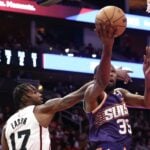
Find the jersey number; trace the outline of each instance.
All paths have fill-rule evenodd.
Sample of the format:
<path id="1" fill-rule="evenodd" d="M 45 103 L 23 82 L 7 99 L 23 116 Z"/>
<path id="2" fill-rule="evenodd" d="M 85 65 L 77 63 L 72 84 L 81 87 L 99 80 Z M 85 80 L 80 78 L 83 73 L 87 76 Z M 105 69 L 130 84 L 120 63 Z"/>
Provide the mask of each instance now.
<path id="1" fill-rule="evenodd" d="M 128 134 L 126 133 L 132 134 L 131 125 L 130 127 L 129 120 L 127 119 L 119 119 L 117 120 L 117 124 L 119 124 L 120 130 L 119 128 L 119 133 L 122 134 Z"/>
<path id="2" fill-rule="evenodd" d="M 23 130 L 18 132 L 17 134 L 18 138 L 23 138 L 21 148 L 18 149 L 23 150 L 27 150 L 26 146 L 28 139 L 30 135 L 30 130 L 29 129 L 27 130 Z M 12 147 L 13 150 L 16 150 L 15 136 L 15 135 L 13 132 L 10 136 Z"/>

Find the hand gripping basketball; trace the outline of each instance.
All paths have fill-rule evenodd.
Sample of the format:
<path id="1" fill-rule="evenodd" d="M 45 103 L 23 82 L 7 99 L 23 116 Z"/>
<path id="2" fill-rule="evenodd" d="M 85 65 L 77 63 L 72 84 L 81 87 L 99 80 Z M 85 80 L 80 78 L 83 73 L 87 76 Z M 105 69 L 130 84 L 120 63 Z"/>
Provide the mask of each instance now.
<path id="1" fill-rule="evenodd" d="M 107 7 L 102 7 L 104 8 L 100 9 L 96 16 L 95 23 L 98 24 L 100 23 L 101 24 L 108 22 L 111 24 L 109 25 L 115 26 L 116 30 L 115 37 L 117 37 L 121 35 L 122 35 L 126 28 L 127 24 L 127 19 L 124 12 L 123 11 L 123 10 L 118 7 L 114 6 L 105 6 Z"/>

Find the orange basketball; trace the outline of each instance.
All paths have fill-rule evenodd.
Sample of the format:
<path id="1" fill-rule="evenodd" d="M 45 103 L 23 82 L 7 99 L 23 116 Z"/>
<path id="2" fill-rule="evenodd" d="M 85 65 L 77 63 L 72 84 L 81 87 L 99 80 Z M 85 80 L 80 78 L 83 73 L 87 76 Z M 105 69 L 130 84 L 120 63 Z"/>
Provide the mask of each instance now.
<path id="1" fill-rule="evenodd" d="M 96 24 L 99 23 L 110 22 L 110 24 L 116 27 L 117 27 L 117 31 L 115 35 L 115 37 L 117 37 L 121 35 L 122 35 L 126 28 L 127 24 L 127 19 L 123 10 L 118 7 L 114 6 L 105 6 L 107 7 L 102 7 L 104 8 L 100 9 L 96 16 L 95 22 Z"/>

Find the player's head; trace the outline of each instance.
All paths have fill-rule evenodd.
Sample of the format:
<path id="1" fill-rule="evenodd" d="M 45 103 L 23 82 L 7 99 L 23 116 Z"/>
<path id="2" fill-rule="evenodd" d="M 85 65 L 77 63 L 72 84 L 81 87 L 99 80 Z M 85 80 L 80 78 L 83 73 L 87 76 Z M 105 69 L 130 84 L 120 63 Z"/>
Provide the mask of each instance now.
<path id="1" fill-rule="evenodd" d="M 112 64 L 111 66 L 110 77 L 109 82 L 105 90 L 108 91 L 108 92 L 113 90 L 116 86 L 117 77 L 117 73 L 115 68 Z"/>
<path id="2" fill-rule="evenodd" d="M 19 85 L 14 89 L 13 93 L 13 97 L 16 107 L 24 107 L 30 105 L 37 105 L 42 103 L 42 99 L 41 95 L 42 96 L 40 92 L 38 91 L 36 87 L 28 83 L 24 83 Z"/>
<path id="3" fill-rule="evenodd" d="M 117 73 L 115 68 L 112 64 L 111 66 L 110 75 L 110 79 L 108 84 L 106 88 L 106 91 L 110 91 L 114 89 L 116 85 L 117 77 Z M 100 65 L 96 66 L 95 70 L 94 71 L 94 79 L 96 77 L 96 73 L 99 66 Z"/>

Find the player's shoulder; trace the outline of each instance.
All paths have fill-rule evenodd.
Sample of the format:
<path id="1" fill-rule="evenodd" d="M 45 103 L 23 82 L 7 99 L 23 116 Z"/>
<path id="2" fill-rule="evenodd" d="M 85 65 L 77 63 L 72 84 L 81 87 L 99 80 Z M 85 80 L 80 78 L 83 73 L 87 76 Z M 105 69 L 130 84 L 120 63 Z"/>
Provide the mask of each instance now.
<path id="1" fill-rule="evenodd" d="M 94 85 L 95 84 L 93 84 L 89 85 L 86 89 L 86 93 L 85 91 L 86 95 L 88 93 L 93 89 Z"/>
<path id="2" fill-rule="evenodd" d="M 16 117 L 17 113 L 16 112 L 12 114 L 7 118 L 7 119 L 5 123 L 5 127 L 6 129 L 7 125 L 11 123 L 13 119 L 14 120 Z"/>
<path id="3" fill-rule="evenodd" d="M 32 111 L 33 113 L 33 110 L 35 106 L 33 105 L 30 106 L 28 106 L 24 108 L 18 110 L 11 115 L 7 120 L 7 122 L 8 122 L 13 119 L 16 119 L 18 117 L 16 116 L 21 116 L 29 114 L 30 116 Z"/>

